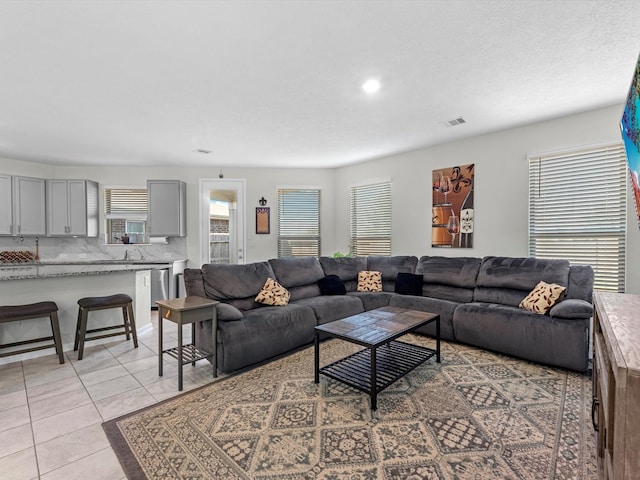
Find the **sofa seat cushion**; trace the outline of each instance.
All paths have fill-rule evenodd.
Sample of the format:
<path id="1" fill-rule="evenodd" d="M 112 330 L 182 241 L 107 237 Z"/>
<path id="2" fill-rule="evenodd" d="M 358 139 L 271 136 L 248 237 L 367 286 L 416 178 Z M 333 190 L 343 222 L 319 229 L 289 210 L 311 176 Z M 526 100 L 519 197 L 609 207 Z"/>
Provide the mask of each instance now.
<path id="1" fill-rule="evenodd" d="M 360 299 L 364 307 L 364 310 L 367 311 L 387 306 L 389 305 L 390 301 L 396 294 L 389 292 L 349 292 L 347 296 L 352 296 Z"/>
<path id="2" fill-rule="evenodd" d="M 243 265 L 229 264 L 206 264 L 202 266 L 202 275 L 206 297 L 212 299 L 226 302 L 241 310 L 248 310 L 260 306 L 254 300 L 263 287 L 268 278 L 275 278 L 275 274 L 268 262 L 257 262 Z"/>
<path id="3" fill-rule="evenodd" d="M 314 312 L 318 325 L 326 323 L 364 312 L 363 304 L 358 297 L 347 295 L 342 296 L 322 296 L 302 299 L 294 301 L 296 305 L 302 305 L 311 308 Z"/>
<path id="4" fill-rule="evenodd" d="M 218 358 L 221 371 L 228 372 L 254 364 L 284 353 L 309 343 L 313 342 L 316 323 L 314 311 L 309 307 L 293 304 L 285 306 L 264 307 L 244 312 L 244 318 L 239 321 L 218 323 Z M 209 335 L 209 346 L 212 339 Z M 212 351 L 206 348 L 205 351 Z"/>
<path id="5" fill-rule="evenodd" d="M 580 371 L 585 371 L 587 367 L 588 347 L 589 318 L 577 319 L 565 319 L 543 315 L 523 310 L 517 307 L 487 303 L 473 302 L 459 305 L 454 311 L 453 322 L 456 340 L 468 344 L 522 358 L 540 363 L 553 365 Z M 568 342 L 569 338 L 581 340 Z"/>
<path id="6" fill-rule="evenodd" d="M 404 308 L 426 312 L 436 313 L 440 315 L 441 339 L 446 340 L 455 340 L 454 331 L 452 321 L 453 314 L 459 303 L 434 298 L 403 295 L 395 295 L 391 297 L 389 304 L 391 306 Z M 425 334 L 434 337 L 436 336 L 436 324 L 435 322 L 415 330 L 419 333 Z"/>

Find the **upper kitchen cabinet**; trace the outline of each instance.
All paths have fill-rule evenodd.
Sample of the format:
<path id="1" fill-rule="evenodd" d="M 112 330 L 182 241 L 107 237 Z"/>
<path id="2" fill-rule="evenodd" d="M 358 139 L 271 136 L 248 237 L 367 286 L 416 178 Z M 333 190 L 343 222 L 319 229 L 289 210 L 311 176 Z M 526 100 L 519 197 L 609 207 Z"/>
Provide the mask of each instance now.
<path id="1" fill-rule="evenodd" d="M 13 231 L 13 224 L 12 217 L 13 219 L 12 206 L 12 180 L 10 175 L 0 175 L 0 235 L 12 235 Z"/>
<path id="2" fill-rule="evenodd" d="M 46 231 L 45 212 L 45 179 L 17 176 L 12 176 L 12 183 L 13 225 L 13 235 L 45 235 Z"/>
<path id="3" fill-rule="evenodd" d="M 47 223 L 47 236 L 76 236 L 97 237 L 98 233 L 98 184 L 92 181 L 84 180 L 67 180 L 54 179 L 46 181 L 47 199 L 46 203 Z"/>
<path id="4" fill-rule="evenodd" d="M 176 180 L 147 180 L 148 209 L 148 228 L 150 237 L 161 236 L 165 236 L 182 237 L 186 235 L 186 186 L 185 182 Z"/>

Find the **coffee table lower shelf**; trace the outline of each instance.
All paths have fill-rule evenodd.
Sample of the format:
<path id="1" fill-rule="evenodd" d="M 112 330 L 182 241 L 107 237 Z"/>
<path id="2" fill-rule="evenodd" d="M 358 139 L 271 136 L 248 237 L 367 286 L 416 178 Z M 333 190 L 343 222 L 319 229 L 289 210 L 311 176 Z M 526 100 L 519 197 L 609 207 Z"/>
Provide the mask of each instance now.
<path id="1" fill-rule="evenodd" d="M 371 396 L 372 409 L 377 409 L 376 400 L 377 394 L 421 364 L 437 354 L 436 350 L 414 345 L 399 341 L 393 341 L 375 349 L 376 360 L 375 365 L 375 370 L 372 375 L 371 348 L 366 348 L 321 368 L 319 372 L 329 377 L 344 383 Z M 372 387 L 372 378 L 375 378 L 375 386 Z"/>

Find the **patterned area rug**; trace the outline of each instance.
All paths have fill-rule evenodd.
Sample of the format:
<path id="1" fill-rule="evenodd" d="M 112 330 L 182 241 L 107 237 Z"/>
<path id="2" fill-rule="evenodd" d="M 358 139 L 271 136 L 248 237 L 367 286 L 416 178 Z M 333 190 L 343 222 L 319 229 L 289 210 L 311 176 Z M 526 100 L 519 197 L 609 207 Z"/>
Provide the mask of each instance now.
<path id="1" fill-rule="evenodd" d="M 591 380 L 588 376 L 534 364 L 458 344 L 443 343 L 441 365 L 433 358 L 378 395 L 378 411 L 369 410 L 369 396 L 322 375 L 319 386 L 313 382 L 313 346 L 301 351 L 104 424 L 105 429 L 129 479 L 373 480 L 379 479 L 596 479 L 595 444 L 590 417 Z M 358 347 L 336 339 L 321 343 L 321 366 L 355 351 Z M 429 338 L 410 334 L 406 341 L 434 348 L 434 342 Z"/>

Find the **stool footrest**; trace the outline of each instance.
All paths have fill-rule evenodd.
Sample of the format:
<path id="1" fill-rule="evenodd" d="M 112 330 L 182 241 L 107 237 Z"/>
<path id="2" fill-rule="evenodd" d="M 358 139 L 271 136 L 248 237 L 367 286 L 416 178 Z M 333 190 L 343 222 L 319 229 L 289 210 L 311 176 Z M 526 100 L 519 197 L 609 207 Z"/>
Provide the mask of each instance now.
<path id="1" fill-rule="evenodd" d="M 4 357 L 19 354 L 32 352 L 52 348 L 56 348 L 56 343 L 52 343 L 48 344 L 30 348 L 24 349 L 17 351 L 6 352 L 0 353 L 0 357 Z M 31 341 L 18 342 L 7 344 L 0 345 L 0 348 L 9 348 L 13 346 L 17 346 L 29 343 L 32 343 L 41 340 L 29 340 Z M 48 339 L 53 339 L 53 337 L 49 337 Z"/>
<path id="2" fill-rule="evenodd" d="M 97 332 L 106 331 L 116 329 L 122 329 L 126 327 L 122 324 L 118 325 L 111 326 L 98 328 L 87 330 L 86 331 L 87 334 Z M 128 323 L 126 324 L 129 329 L 131 329 L 131 325 Z M 120 335 L 123 333 L 119 333 Z"/>
<path id="3" fill-rule="evenodd" d="M 118 336 L 120 336 L 124 334 L 124 332 L 115 332 L 109 334 L 97 335 L 85 338 L 85 341 L 89 341 L 94 340 L 106 338 Z"/>
<path id="4" fill-rule="evenodd" d="M 16 342 L 4 344 L 0 344 L 0 348 L 8 348 L 21 345 L 25 345 L 27 344 L 54 340 L 54 336 L 47 336 L 49 337 L 44 337 L 26 340 L 24 340 Z M 55 346 L 55 344 L 51 345 L 48 345 L 47 348 L 50 348 L 51 346 Z"/>

